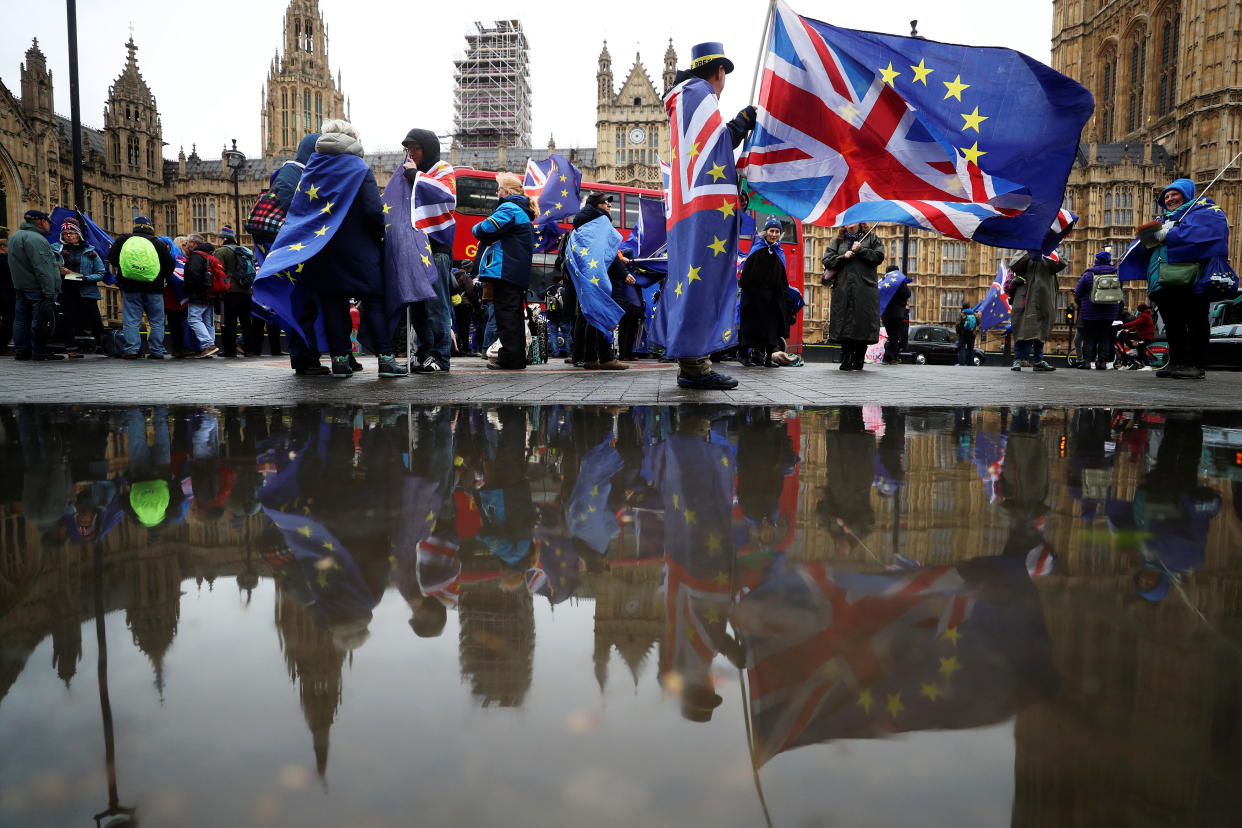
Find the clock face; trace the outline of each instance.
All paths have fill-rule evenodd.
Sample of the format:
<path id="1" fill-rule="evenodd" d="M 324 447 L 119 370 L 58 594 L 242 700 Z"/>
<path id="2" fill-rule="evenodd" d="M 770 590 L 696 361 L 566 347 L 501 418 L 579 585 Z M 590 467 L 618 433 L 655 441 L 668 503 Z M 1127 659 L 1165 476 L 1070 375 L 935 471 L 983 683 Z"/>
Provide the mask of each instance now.
<path id="1" fill-rule="evenodd" d="M 637 145 L 642 144 L 646 138 L 646 131 L 641 127 L 634 127 L 629 131 L 628 136 L 630 143 Z"/>

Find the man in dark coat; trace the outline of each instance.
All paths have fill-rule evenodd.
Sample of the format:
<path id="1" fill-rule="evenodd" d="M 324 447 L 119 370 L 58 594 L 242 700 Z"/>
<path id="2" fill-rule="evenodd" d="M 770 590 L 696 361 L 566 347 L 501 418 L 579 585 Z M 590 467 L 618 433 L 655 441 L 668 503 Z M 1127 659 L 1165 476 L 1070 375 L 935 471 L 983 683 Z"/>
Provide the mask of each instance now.
<path id="1" fill-rule="evenodd" d="M 864 223 L 845 226 L 830 244 L 822 260 L 824 267 L 835 272 L 832 288 L 829 339 L 841 345 L 840 370 L 862 370 L 867 345 L 878 342 L 880 322 L 878 285 L 876 269 L 884 257 L 882 244 Z"/>
<path id="2" fill-rule="evenodd" d="M 762 235 L 755 239 L 740 275 L 741 298 L 740 303 L 740 341 L 743 365 L 762 365 L 766 367 L 775 367 L 772 357 L 786 331 L 787 316 L 788 283 L 784 253 L 781 243 L 782 228 L 779 219 L 770 216 L 765 223 Z"/>
<path id="3" fill-rule="evenodd" d="M 907 348 L 910 315 L 908 304 L 911 297 L 911 291 L 907 282 L 903 281 L 893 295 L 884 310 L 881 318 L 886 334 L 886 340 L 883 361 L 884 365 L 894 365 L 900 363 L 900 354 Z M 898 266 L 894 264 L 886 268 L 886 274 L 899 270 Z"/>
<path id="4" fill-rule="evenodd" d="M 577 306 L 573 334 L 575 362 L 580 342 L 583 367 L 587 369 L 624 370 L 630 366 L 613 358 L 612 351 L 607 332 L 600 331 L 590 325 L 581 309 Z M 570 220 L 575 230 L 598 218 L 611 215 L 613 196 L 606 193 L 596 192 L 587 197 L 586 205 Z M 634 280 L 623 265 L 629 260 L 619 251 L 615 260 L 609 265 L 608 274 L 612 287 L 613 299 L 617 299 L 627 280 L 632 284 Z M 566 279 L 566 285 L 572 285 L 572 279 Z"/>
<path id="5" fill-rule="evenodd" d="M 415 213 L 414 227 L 426 233 L 436 267 L 437 279 L 433 286 L 436 295 L 411 306 L 411 320 L 418 342 L 411 364 L 411 370 L 418 373 L 443 373 L 450 369 L 452 310 L 451 298 L 452 292 L 451 257 L 455 223 L 451 212 L 455 207 L 455 170 L 449 162 L 441 159 L 440 141 L 430 129 L 410 129 L 402 143 L 407 152 L 402 173 L 413 189 L 411 196 Z"/>

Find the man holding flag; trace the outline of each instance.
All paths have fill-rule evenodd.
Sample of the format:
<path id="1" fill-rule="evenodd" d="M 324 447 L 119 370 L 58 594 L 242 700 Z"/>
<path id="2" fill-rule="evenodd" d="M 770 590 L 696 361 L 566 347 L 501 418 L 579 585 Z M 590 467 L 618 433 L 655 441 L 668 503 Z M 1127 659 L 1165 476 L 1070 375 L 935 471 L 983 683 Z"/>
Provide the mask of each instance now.
<path id="1" fill-rule="evenodd" d="M 672 157 L 668 220 L 669 271 L 653 321 L 651 338 L 679 362 L 678 386 L 694 390 L 727 390 L 737 387 L 736 379 L 713 372 L 708 354 L 736 345 L 737 291 L 736 265 L 741 205 L 732 151 L 755 125 L 755 108 L 747 107 L 726 125 L 720 114 L 717 100 L 734 65 L 724 54 L 722 43 L 708 42 L 692 46 L 690 70 L 679 72 L 664 100 L 670 117 Z"/>

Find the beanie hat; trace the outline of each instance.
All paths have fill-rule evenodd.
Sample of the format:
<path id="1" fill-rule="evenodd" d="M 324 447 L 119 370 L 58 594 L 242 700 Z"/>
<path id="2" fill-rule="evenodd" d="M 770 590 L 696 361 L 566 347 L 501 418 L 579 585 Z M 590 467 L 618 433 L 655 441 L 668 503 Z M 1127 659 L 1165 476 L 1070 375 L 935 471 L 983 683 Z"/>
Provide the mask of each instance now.
<path id="1" fill-rule="evenodd" d="M 151 233 L 153 236 L 155 231 L 152 220 L 148 217 L 140 215 L 134 219 L 133 232 L 145 231 Z"/>
<path id="2" fill-rule="evenodd" d="M 236 238 L 236 235 L 231 227 L 227 225 L 223 225 L 219 230 L 217 236 L 223 237 Z"/>
<path id="3" fill-rule="evenodd" d="M 781 221 L 774 216 L 769 216 L 764 223 L 763 227 L 764 231 L 773 228 L 782 229 Z"/>
<path id="4" fill-rule="evenodd" d="M 140 481 L 132 485 L 129 494 L 131 507 L 139 521 L 146 527 L 150 528 L 158 525 L 163 521 L 170 499 L 168 484 L 163 480 Z"/>
<path id="5" fill-rule="evenodd" d="M 83 238 L 81 227 L 74 218 L 66 218 L 63 222 L 60 231 L 60 236 L 62 240 L 65 233 L 71 231 L 77 233 L 80 240 Z"/>
<path id="6" fill-rule="evenodd" d="M 1105 265 L 1106 264 L 1111 264 L 1112 258 L 1111 251 L 1107 249 L 1099 251 L 1095 255 L 1095 264 Z"/>
<path id="7" fill-rule="evenodd" d="M 24 221 L 31 223 L 35 223 L 41 221 L 51 221 L 50 216 L 42 211 L 37 209 L 31 209 L 26 212 L 23 217 Z"/>

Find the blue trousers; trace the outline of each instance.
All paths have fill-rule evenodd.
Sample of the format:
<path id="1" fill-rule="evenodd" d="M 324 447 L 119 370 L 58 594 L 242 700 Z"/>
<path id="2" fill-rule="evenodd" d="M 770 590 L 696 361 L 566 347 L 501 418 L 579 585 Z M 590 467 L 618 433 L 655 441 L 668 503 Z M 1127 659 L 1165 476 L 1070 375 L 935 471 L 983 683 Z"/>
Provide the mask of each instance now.
<path id="1" fill-rule="evenodd" d="M 437 270 L 437 279 L 434 285 L 435 297 L 411 305 L 411 321 L 417 340 L 417 347 L 414 353 L 415 360 L 420 363 L 429 357 L 433 357 L 444 366 L 448 366 L 451 353 L 451 329 L 452 321 L 450 257 L 446 254 L 436 254 L 434 258 Z"/>
<path id="2" fill-rule="evenodd" d="M 148 347 L 150 353 L 156 355 L 164 355 L 164 334 L 165 320 L 162 294 L 131 292 L 123 292 L 123 318 L 122 339 L 125 354 L 137 354 L 140 348 L 140 322 L 145 311 L 149 324 Z"/>
<path id="3" fill-rule="evenodd" d="M 14 349 L 18 354 L 47 354 L 47 342 L 45 337 L 40 336 L 37 330 L 38 309 L 44 298 L 41 290 L 17 290 L 16 294 L 13 335 Z"/>

